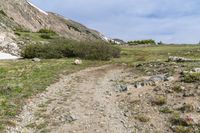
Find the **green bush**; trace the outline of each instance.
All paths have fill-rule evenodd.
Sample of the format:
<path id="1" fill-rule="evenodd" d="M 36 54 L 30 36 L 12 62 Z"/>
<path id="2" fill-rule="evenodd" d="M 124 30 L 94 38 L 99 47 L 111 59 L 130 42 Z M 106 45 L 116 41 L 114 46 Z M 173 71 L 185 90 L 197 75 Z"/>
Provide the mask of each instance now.
<path id="1" fill-rule="evenodd" d="M 0 14 L 4 16 L 8 16 L 7 15 L 3 10 L 0 10 Z"/>
<path id="2" fill-rule="evenodd" d="M 129 46 L 130 45 L 136 45 L 147 44 L 151 44 L 155 45 L 157 43 L 153 40 L 151 39 L 149 40 L 142 40 L 128 41 Z"/>
<path id="3" fill-rule="evenodd" d="M 31 31 L 23 27 L 17 26 L 19 27 L 15 27 L 14 29 L 15 33 L 22 32 L 29 32 Z"/>
<path id="4" fill-rule="evenodd" d="M 51 35 L 44 33 L 46 34 L 41 34 L 40 37 L 44 39 L 52 39 Z"/>
<path id="5" fill-rule="evenodd" d="M 49 29 L 43 28 L 45 29 L 41 29 L 37 32 L 40 33 L 44 33 L 54 35 L 56 34 L 56 32 L 50 29 Z"/>
<path id="6" fill-rule="evenodd" d="M 23 50 L 22 51 L 22 57 L 27 58 L 33 58 L 35 57 L 48 59 L 53 58 L 73 57 L 77 57 L 85 59 L 96 60 L 108 60 L 112 58 L 116 58 L 120 57 L 120 49 L 109 44 L 110 43 L 100 42 L 80 42 L 69 40 L 68 40 L 59 39 L 51 41 L 49 44 L 32 44 L 25 46 Z"/>

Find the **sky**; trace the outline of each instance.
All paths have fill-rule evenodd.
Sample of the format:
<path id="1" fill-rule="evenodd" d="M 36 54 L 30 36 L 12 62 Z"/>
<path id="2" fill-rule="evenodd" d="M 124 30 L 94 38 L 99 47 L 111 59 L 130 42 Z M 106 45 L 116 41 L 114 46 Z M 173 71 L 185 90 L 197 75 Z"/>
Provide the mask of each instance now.
<path id="1" fill-rule="evenodd" d="M 121 39 L 126 40 L 130 40 L 153 39 L 157 41 L 161 41 L 167 43 L 199 43 L 200 39 L 200 0 L 29 0 L 34 4 L 45 11 L 49 11 L 57 13 L 62 15 L 67 18 L 80 22 L 88 27 L 99 31 L 108 37 Z"/>

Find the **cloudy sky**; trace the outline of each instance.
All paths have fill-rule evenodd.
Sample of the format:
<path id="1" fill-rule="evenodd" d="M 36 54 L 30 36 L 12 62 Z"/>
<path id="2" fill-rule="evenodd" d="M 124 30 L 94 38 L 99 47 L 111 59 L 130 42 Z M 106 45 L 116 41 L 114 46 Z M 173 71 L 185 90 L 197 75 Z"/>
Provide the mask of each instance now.
<path id="1" fill-rule="evenodd" d="M 89 27 L 97 30 L 101 32 L 107 36 L 113 38 L 120 38 L 126 40 L 149 39 L 153 39 L 169 43 L 198 43 L 200 40 L 200 0 L 29 0 L 34 4 L 46 11 L 50 11 L 58 13 L 66 17 L 79 22 Z"/>

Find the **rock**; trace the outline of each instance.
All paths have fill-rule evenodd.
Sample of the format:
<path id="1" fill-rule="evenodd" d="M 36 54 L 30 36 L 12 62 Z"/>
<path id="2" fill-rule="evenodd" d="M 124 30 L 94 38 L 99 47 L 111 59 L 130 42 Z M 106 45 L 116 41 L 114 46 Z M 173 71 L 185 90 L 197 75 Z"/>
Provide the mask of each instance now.
<path id="1" fill-rule="evenodd" d="M 161 87 L 158 86 L 154 88 L 153 91 L 157 92 L 161 90 Z"/>
<path id="2" fill-rule="evenodd" d="M 194 93 L 190 91 L 185 91 L 183 95 L 183 97 L 193 97 L 194 95 Z"/>
<path id="3" fill-rule="evenodd" d="M 195 73 L 200 73 L 200 68 L 195 68 L 191 71 Z"/>
<path id="4" fill-rule="evenodd" d="M 137 64 L 136 67 L 140 67 L 144 65 L 142 64 Z"/>
<path id="5" fill-rule="evenodd" d="M 32 61 L 36 62 L 40 62 L 42 60 L 38 58 L 33 58 Z"/>
<path id="6" fill-rule="evenodd" d="M 61 117 L 60 120 L 64 122 L 70 123 L 76 121 L 77 119 L 73 116 L 69 115 L 65 115 Z"/>
<path id="7" fill-rule="evenodd" d="M 200 106 L 198 107 L 197 108 L 197 112 L 200 113 Z"/>
<path id="8" fill-rule="evenodd" d="M 165 75 L 156 75 L 151 77 L 150 76 L 149 81 L 154 81 L 152 82 L 157 83 L 165 80 Z"/>
<path id="9" fill-rule="evenodd" d="M 120 85 L 118 88 L 118 89 L 120 92 L 124 92 L 128 90 L 127 86 L 125 85 Z"/>
<path id="10" fill-rule="evenodd" d="M 167 76 L 166 81 L 173 81 L 174 79 L 174 77 L 170 76 L 172 77 L 168 77 Z"/>
<path id="11" fill-rule="evenodd" d="M 181 57 L 173 56 L 169 56 L 168 61 L 171 62 L 187 62 L 194 61 L 192 59 Z"/>
<path id="12" fill-rule="evenodd" d="M 134 82 L 134 87 L 137 88 L 141 88 L 142 87 L 141 82 L 136 82 L 135 84 Z"/>
<path id="13" fill-rule="evenodd" d="M 126 63 L 122 63 L 122 66 L 127 66 L 127 64 Z"/>
<path id="14" fill-rule="evenodd" d="M 74 62 L 75 65 L 81 65 L 82 64 L 82 60 L 78 59 L 77 58 Z"/>

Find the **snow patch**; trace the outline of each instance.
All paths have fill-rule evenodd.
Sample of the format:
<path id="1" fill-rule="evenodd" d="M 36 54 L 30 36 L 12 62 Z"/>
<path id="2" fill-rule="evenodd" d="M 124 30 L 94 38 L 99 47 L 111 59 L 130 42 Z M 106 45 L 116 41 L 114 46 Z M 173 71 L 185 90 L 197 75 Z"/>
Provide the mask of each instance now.
<path id="1" fill-rule="evenodd" d="M 27 1 L 31 6 L 35 8 L 42 13 L 46 15 L 48 15 L 48 13 L 39 8 L 33 4 Z"/>
<path id="2" fill-rule="evenodd" d="M 110 41 L 110 38 L 107 37 L 100 33 L 99 33 L 102 39 L 108 42 Z"/>
<path id="3" fill-rule="evenodd" d="M 21 57 L 14 56 L 10 54 L 6 53 L 0 52 L 0 60 L 8 60 L 13 59 L 11 60 L 19 59 Z"/>
<path id="4" fill-rule="evenodd" d="M 107 37 L 102 34 L 100 34 L 101 37 L 104 41 L 109 42 L 116 43 L 117 44 L 121 44 L 121 43 L 112 39 Z"/>

